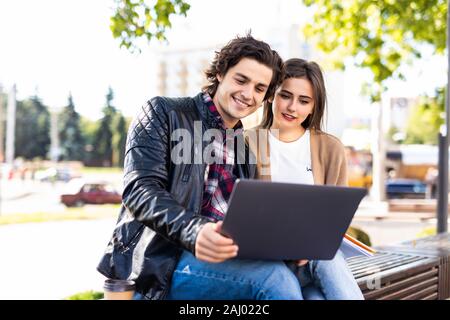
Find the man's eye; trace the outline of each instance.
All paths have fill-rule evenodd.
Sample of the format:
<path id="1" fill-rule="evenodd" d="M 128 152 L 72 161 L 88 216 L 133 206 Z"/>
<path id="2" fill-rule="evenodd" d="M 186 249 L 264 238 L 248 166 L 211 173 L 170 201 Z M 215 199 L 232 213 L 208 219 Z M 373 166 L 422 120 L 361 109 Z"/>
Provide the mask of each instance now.
<path id="1" fill-rule="evenodd" d="M 240 79 L 236 79 L 237 83 L 242 84 L 246 83 L 245 82 L 245 81 Z"/>

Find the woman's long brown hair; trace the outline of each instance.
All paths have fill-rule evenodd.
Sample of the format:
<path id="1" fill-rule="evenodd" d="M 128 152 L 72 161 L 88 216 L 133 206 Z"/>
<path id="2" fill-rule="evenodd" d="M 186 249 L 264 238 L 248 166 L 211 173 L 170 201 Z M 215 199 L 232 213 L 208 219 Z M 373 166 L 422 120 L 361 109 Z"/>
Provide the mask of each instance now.
<path id="1" fill-rule="evenodd" d="M 284 74 L 283 81 L 290 78 L 299 78 L 308 80 L 311 84 L 313 91 L 314 106 L 312 114 L 307 117 L 301 125 L 306 129 L 313 129 L 318 131 L 322 130 L 323 117 L 327 102 L 325 85 L 323 75 L 319 65 L 312 61 L 309 62 L 305 60 L 297 58 L 293 58 L 286 61 L 284 65 Z M 264 102 L 263 118 L 260 125 L 261 128 L 268 129 L 272 126 L 273 120 L 272 103 L 267 100 Z"/>

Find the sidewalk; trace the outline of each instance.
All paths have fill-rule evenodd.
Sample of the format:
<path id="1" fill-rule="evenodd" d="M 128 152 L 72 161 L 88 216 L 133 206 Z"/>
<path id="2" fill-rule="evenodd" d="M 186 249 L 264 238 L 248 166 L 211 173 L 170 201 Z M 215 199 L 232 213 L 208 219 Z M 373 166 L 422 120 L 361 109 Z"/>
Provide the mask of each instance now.
<path id="1" fill-rule="evenodd" d="M 58 300 L 79 292 L 89 290 L 96 290 L 101 291 L 104 277 L 96 271 L 96 267 L 105 249 L 114 227 L 116 219 L 103 219 L 105 220 L 76 221 L 37 223 L 4 226 L 0 226 L 0 256 L 2 257 L 0 265 L 0 299 L 53 299 Z"/>

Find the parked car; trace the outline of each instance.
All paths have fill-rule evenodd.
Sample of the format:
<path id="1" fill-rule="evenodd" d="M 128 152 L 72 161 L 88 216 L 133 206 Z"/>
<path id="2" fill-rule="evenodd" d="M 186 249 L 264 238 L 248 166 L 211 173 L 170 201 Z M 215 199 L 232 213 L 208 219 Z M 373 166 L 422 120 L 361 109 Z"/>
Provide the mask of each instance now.
<path id="1" fill-rule="evenodd" d="M 386 182 L 386 193 L 388 198 L 425 198 L 426 188 L 426 184 L 418 179 L 401 179 L 398 178 L 394 179 L 388 179 Z"/>
<path id="2" fill-rule="evenodd" d="M 47 168 L 49 169 L 37 171 L 35 174 L 35 179 L 42 182 L 53 182 L 60 181 L 67 182 L 71 180 L 73 178 L 77 177 L 70 169 L 66 168 Z"/>
<path id="3" fill-rule="evenodd" d="M 122 199 L 121 194 L 110 184 L 106 182 L 91 182 L 87 183 L 83 183 L 80 187 L 76 188 L 74 192 L 62 194 L 60 198 L 62 203 L 69 207 L 76 206 L 81 206 L 85 204 L 117 204 L 121 203 Z"/>

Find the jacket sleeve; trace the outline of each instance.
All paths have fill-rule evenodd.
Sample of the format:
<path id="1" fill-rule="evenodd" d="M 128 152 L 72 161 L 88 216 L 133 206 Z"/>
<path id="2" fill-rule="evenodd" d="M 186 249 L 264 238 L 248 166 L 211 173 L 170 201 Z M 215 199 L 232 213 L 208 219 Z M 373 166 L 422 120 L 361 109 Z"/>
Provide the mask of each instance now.
<path id="1" fill-rule="evenodd" d="M 123 203 L 134 218 L 153 230 L 160 235 L 195 254 L 195 243 L 197 235 L 200 229 L 208 220 L 200 216 L 195 216 L 193 211 L 189 211 L 178 203 L 167 190 L 169 185 L 170 152 L 170 138 L 168 114 L 162 106 L 161 98 L 153 98 L 144 105 L 139 114 L 134 120 L 130 127 L 128 134 L 124 165 L 124 189 L 122 197 Z"/>

